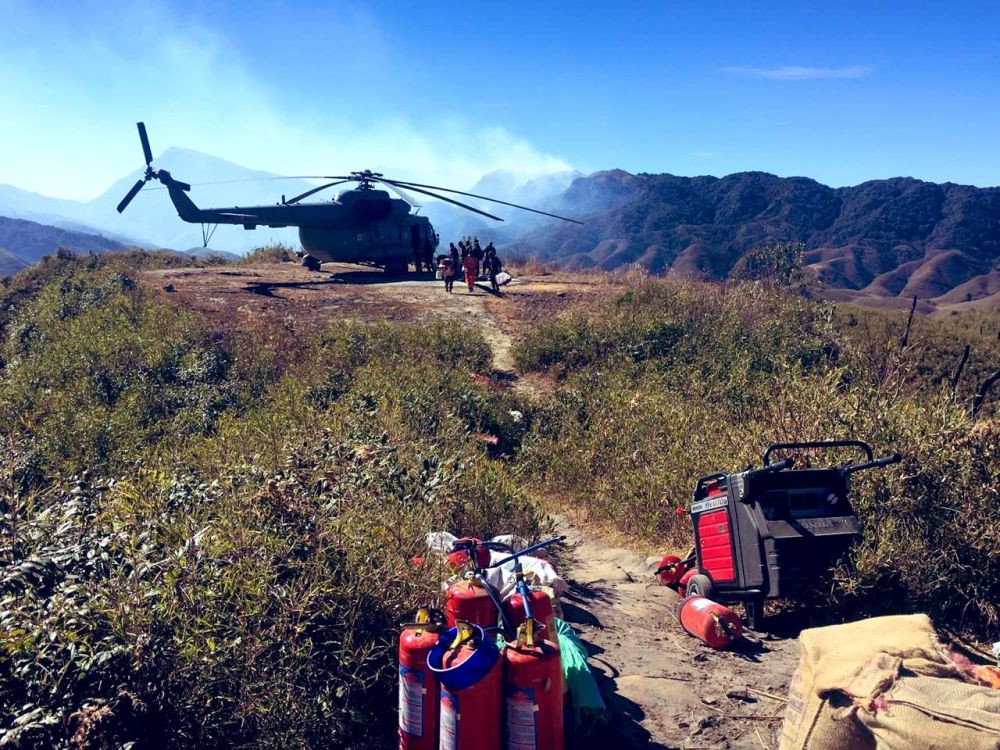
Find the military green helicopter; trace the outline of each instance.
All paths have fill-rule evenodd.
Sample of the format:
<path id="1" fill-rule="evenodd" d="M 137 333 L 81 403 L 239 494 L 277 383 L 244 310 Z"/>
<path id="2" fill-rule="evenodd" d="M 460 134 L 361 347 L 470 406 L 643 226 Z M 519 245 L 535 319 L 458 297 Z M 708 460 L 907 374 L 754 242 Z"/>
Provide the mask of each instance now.
<path id="1" fill-rule="evenodd" d="M 165 186 L 181 220 L 209 227 L 225 224 L 242 225 L 250 231 L 258 226 L 279 227 L 297 226 L 303 250 L 302 262 L 309 270 L 318 271 L 324 262 L 344 262 L 382 267 L 391 274 L 406 273 L 410 260 L 429 263 L 440 240 L 428 218 L 410 212 L 421 207 L 405 190 L 424 194 L 498 221 L 504 221 L 500 217 L 432 191 L 440 191 L 488 201 L 579 224 L 576 220 L 493 198 L 435 186 L 389 179 L 381 173 L 365 170 L 339 176 L 310 176 L 306 178 L 334 180 L 273 205 L 206 209 L 200 209 L 187 195 L 192 185 L 176 179 L 166 170 L 152 168 L 153 158 L 144 122 L 137 125 L 146 164 L 144 176 L 137 181 L 116 208 L 121 214 L 148 181 L 157 180 Z M 357 187 L 342 192 L 332 201 L 320 203 L 302 203 L 305 199 L 327 189 L 350 182 L 357 182 Z M 384 186 L 398 195 L 398 200 L 377 186 Z"/>

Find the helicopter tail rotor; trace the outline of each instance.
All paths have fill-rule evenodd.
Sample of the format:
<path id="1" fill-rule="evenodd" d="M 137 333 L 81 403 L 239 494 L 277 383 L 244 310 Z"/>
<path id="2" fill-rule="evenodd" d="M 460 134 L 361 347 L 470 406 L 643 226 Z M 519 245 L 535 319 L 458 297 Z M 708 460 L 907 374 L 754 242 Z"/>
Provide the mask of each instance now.
<path id="1" fill-rule="evenodd" d="M 153 158 L 144 122 L 138 122 L 137 126 L 146 166 L 144 175 L 136 182 L 117 206 L 117 212 L 122 213 L 140 191 L 146 183 L 155 179 L 165 184 L 168 188 L 173 186 L 185 191 L 190 191 L 191 185 L 171 178 L 168 173 L 155 170 L 151 166 Z"/>
<path id="2" fill-rule="evenodd" d="M 145 159 L 146 166 L 149 167 L 153 159 L 148 137 L 145 126 L 143 122 L 138 122 L 137 126 Z"/>
<path id="3" fill-rule="evenodd" d="M 122 201 L 118 204 L 117 209 L 118 213 L 122 213 L 146 183 L 146 179 L 139 179 L 132 187 L 125 196 Z"/>

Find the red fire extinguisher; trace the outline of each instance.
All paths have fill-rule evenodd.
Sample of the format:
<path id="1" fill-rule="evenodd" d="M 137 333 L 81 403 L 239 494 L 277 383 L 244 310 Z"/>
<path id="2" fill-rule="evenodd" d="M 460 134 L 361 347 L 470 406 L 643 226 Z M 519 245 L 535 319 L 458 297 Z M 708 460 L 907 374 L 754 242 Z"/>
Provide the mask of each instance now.
<path id="1" fill-rule="evenodd" d="M 404 623 L 399 645 L 399 750 L 435 750 L 438 745 L 438 680 L 427 664 L 427 657 L 431 649 L 437 644 L 444 625 L 444 616 L 439 610 L 421 607 Z"/>
<path id="2" fill-rule="evenodd" d="M 691 578 L 697 575 L 700 575 L 700 569 L 693 567 L 684 572 L 677 584 L 677 592 L 684 598 L 687 594 L 687 585 Z"/>
<path id="3" fill-rule="evenodd" d="M 542 639 L 535 631 L 537 623 L 530 617 L 519 626 L 516 640 L 508 645 L 504 652 L 505 737 L 505 750 L 564 750 L 563 676 L 559 649 L 555 642 Z"/>
<path id="4" fill-rule="evenodd" d="M 489 566 L 491 561 L 491 552 L 479 539 L 472 537 L 464 537 L 456 540 L 446 559 L 446 565 L 453 570 L 458 571 L 464 568 L 474 554 L 474 568 L 485 568 Z"/>
<path id="5" fill-rule="evenodd" d="M 529 606 L 533 619 L 545 626 L 543 636 L 553 641 L 557 638 L 551 597 L 543 591 L 538 589 L 529 589 Z M 503 609 L 510 631 L 507 635 L 512 638 L 516 637 L 517 629 L 526 619 L 523 595 L 519 592 L 514 592 L 504 603 Z"/>
<path id="6" fill-rule="evenodd" d="M 687 564 L 679 557 L 671 554 L 666 554 L 661 560 L 655 572 L 660 584 L 666 586 L 676 589 L 681 579 L 688 570 Z"/>
<path id="7" fill-rule="evenodd" d="M 455 627 L 446 632 L 427 657 L 427 665 L 437 676 L 440 682 L 440 750 L 500 750 L 500 741 L 502 674 L 502 659 L 495 640 L 480 626 L 461 621 Z"/>
<path id="8" fill-rule="evenodd" d="M 731 609 L 704 597 L 692 596 L 684 599 L 679 606 L 677 614 L 679 621 L 686 631 L 700 639 L 712 648 L 724 649 L 743 636 L 742 623 L 739 616 Z"/>
<path id="9" fill-rule="evenodd" d="M 451 585 L 447 593 L 446 610 L 447 623 L 449 627 L 455 627 L 458 621 L 465 621 L 488 629 L 497 627 L 498 609 L 484 583 L 476 578 L 465 578 Z"/>

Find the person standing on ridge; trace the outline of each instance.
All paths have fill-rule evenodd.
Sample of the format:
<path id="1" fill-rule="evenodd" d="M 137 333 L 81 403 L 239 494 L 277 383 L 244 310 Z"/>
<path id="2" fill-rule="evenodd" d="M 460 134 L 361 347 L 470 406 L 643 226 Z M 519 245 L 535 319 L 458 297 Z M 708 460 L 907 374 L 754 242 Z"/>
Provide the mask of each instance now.
<path id="1" fill-rule="evenodd" d="M 472 294 L 477 276 L 479 264 L 472 253 L 467 253 L 462 262 L 462 266 L 464 271 L 465 281 L 468 287 L 469 294 Z"/>
<path id="2" fill-rule="evenodd" d="M 461 269 L 459 252 L 454 243 L 450 243 L 449 252 L 452 263 L 453 271 L 454 274 L 458 274 L 460 267 Z"/>
<path id="3" fill-rule="evenodd" d="M 452 255 L 443 255 L 439 262 L 439 267 L 442 273 L 442 278 L 444 281 L 446 292 L 451 293 L 453 289 L 454 278 L 456 270 Z M 452 250 L 457 251 L 452 244 Z"/>
<path id="4" fill-rule="evenodd" d="M 502 264 L 492 243 L 490 243 L 485 250 L 485 269 L 488 275 L 492 290 L 495 294 L 500 295 L 500 290 L 497 280 L 497 275 L 502 271 Z"/>
<path id="5" fill-rule="evenodd" d="M 474 237 L 470 252 L 475 257 L 477 265 L 476 268 L 476 276 L 479 277 L 480 273 L 480 269 L 484 256 L 484 252 L 480 245 L 478 237 Z"/>

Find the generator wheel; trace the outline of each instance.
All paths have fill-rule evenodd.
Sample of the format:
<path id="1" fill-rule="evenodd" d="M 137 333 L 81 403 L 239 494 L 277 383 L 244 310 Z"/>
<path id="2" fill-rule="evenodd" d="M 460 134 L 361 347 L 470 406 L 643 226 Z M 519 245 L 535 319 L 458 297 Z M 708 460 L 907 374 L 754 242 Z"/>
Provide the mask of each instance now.
<path id="1" fill-rule="evenodd" d="M 686 588 L 686 594 L 688 597 L 693 596 L 701 596 L 710 599 L 714 590 L 714 587 L 710 579 L 706 575 L 699 574 L 693 576 L 688 580 Z"/>

